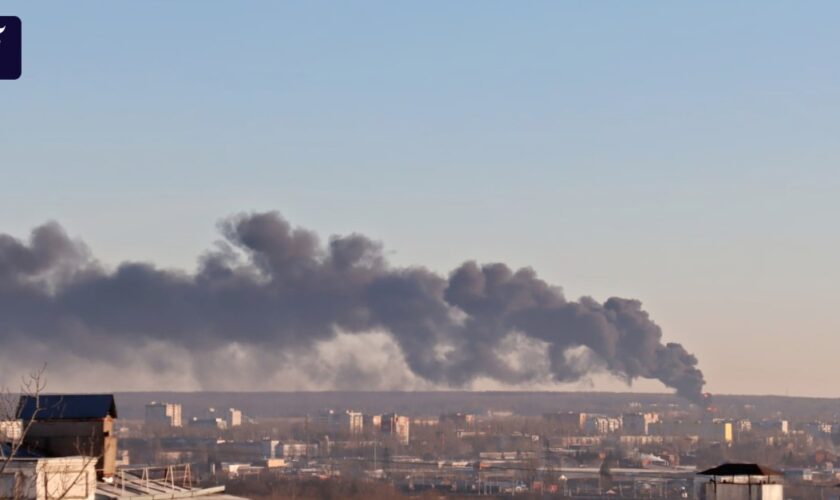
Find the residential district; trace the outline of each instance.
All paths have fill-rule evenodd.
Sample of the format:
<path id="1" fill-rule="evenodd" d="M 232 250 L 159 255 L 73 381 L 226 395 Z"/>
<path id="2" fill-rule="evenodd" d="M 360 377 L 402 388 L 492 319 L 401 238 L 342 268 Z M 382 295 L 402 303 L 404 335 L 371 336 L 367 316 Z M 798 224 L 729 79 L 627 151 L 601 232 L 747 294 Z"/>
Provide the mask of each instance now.
<path id="1" fill-rule="evenodd" d="M 735 404 L 722 411 L 711 403 L 624 401 L 603 412 L 564 409 L 535 415 L 494 409 L 455 411 L 432 414 L 420 407 L 380 414 L 349 407 L 323 408 L 298 414 L 254 415 L 234 407 L 185 409 L 174 392 L 167 401 L 146 401 L 142 413 L 121 419 L 115 395 L 56 394 L 19 396 L 13 416 L 0 422 L 0 498 L 69 499 L 255 498 L 465 498 L 474 496 L 544 498 L 840 499 L 840 462 L 835 451 L 840 439 L 840 424 L 832 408 L 822 409 L 826 419 L 787 417 L 782 412 Z"/>

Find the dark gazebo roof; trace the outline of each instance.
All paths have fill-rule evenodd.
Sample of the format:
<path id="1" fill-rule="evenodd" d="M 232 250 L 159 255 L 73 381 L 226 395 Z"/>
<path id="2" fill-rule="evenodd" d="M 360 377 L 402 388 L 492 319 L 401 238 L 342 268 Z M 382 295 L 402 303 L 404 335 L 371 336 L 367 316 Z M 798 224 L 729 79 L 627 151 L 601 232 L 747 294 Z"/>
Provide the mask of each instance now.
<path id="1" fill-rule="evenodd" d="M 781 472 L 763 465 L 751 463 L 726 463 L 710 469 L 697 473 L 700 475 L 709 476 L 782 476 Z"/>
<path id="2" fill-rule="evenodd" d="M 84 394 L 80 395 L 54 394 L 55 395 L 21 396 L 19 402 L 17 412 L 19 418 L 26 421 L 31 420 L 41 421 L 46 420 L 92 420 L 103 419 L 107 417 L 117 418 L 117 413 L 114 396 L 110 394 Z"/>

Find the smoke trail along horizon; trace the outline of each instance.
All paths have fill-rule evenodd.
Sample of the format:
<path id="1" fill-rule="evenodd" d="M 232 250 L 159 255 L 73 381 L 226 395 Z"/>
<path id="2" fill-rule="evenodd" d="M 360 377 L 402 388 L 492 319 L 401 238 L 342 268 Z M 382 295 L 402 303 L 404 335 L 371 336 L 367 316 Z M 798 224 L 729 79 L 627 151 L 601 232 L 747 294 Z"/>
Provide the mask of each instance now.
<path id="1" fill-rule="evenodd" d="M 543 345 L 552 379 L 567 383 L 603 369 L 629 383 L 638 378 L 656 379 L 692 401 L 700 402 L 704 381 L 696 358 L 677 343 L 662 343 L 662 332 L 637 300 L 612 297 L 602 303 L 588 297 L 569 302 L 558 288 L 539 279 L 532 268 L 514 270 L 501 263 L 482 264 L 469 260 L 444 277 L 421 267 L 392 267 L 383 255 L 382 245 L 360 234 L 331 237 L 325 245 L 309 230 L 293 227 L 277 212 L 238 214 L 218 223 L 223 240 L 201 257 L 196 273 L 159 269 L 148 263 L 124 262 L 111 272 L 99 264 L 83 242 L 71 239 L 58 223 L 50 222 L 34 228 L 27 243 L 0 233 L 0 338 L 28 337 L 44 342 L 70 336 L 80 343 L 67 346 L 75 356 L 95 356 L 89 345 L 99 339 L 118 339 L 122 342 L 168 341 L 200 351 L 232 341 L 282 353 L 311 347 L 336 335 L 336 328 L 353 334 L 385 329 L 397 343 L 412 373 L 429 382 L 458 388 L 481 376 L 512 385 L 539 379 L 538 361 L 513 366 L 502 351 L 502 343 L 514 334 Z M 591 356 L 570 356 L 583 347 Z"/>

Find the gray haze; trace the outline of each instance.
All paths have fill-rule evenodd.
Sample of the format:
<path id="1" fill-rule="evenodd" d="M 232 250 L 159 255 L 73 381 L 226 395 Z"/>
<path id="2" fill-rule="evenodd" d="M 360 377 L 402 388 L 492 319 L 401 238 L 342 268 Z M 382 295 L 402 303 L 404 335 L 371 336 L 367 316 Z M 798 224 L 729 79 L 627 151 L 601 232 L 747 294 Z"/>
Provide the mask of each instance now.
<path id="1" fill-rule="evenodd" d="M 324 246 L 313 232 L 293 227 L 276 212 L 233 216 L 218 225 L 224 239 L 202 257 L 195 273 L 159 269 L 147 263 L 123 263 L 111 272 L 98 264 L 82 242 L 71 240 L 56 222 L 35 227 L 28 242 L 0 234 L 0 338 L 10 350 L 35 343 L 51 351 L 50 359 L 63 356 L 80 364 L 128 358 L 131 351 L 147 353 L 150 345 L 163 345 L 192 357 L 195 366 L 219 363 L 210 353 L 234 344 L 256 354 L 251 361 L 271 371 L 292 353 L 312 354 L 316 345 L 342 334 L 363 335 L 373 331 L 388 332 L 413 375 L 437 387 L 462 387 L 481 377 L 509 384 L 523 384 L 548 377 L 557 382 L 572 382 L 604 370 L 629 382 L 638 378 L 656 379 L 690 399 L 697 401 L 704 383 L 696 358 L 675 342 L 663 344 L 661 329 L 650 319 L 638 300 L 613 298 L 601 303 L 585 296 L 576 302 L 565 299 L 560 289 L 540 280 L 531 268 L 514 270 L 500 263 L 482 265 L 468 261 L 444 277 L 420 267 L 398 268 L 389 266 L 379 244 L 359 234 L 332 238 Z M 371 377 L 364 369 L 365 357 L 355 357 L 342 370 L 346 379 Z M 512 360 L 509 352 L 516 346 L 527 346 L 524 359 Z M 173 363 L 162 355 L 161 364 Z"/>

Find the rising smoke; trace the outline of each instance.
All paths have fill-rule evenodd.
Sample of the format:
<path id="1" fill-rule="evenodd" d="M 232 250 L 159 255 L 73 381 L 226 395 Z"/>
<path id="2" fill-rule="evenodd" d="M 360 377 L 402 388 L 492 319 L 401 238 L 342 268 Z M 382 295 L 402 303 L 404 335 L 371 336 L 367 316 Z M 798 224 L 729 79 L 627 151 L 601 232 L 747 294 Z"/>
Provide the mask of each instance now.
<path id="1" fill-rule="evenodd" d="M 338 331 L 357 335 L 382 330 L 392 337 L 412 374 L 436 386 L 463 387 L 481 377 L 509 384 L 525 384 L 545 375 L 538 367 L 547 365 L 552 379 L 558 382 L 576 381 L 596 370 L 605 370 L 629 382 L 638 378 L 657 379 L 691 400 L 699 400 L 704 381 L 695 357 L 677 343 L 662 344 L 662 332 L 636 300 L 611 298 L 602 304 L 588 297 L 569 302 L 558 289 L 539 279 L 531 268 L 513 270 L 503 264 L 464 263 L 446 278 L 422 268 L 390 267 L 379 244 L 359 234 L 332 238 L 324 246 L 312 232 L 292 226 L 277 213 L 241 214 L 219 223 L 224 240 L 202 258 L 195 274 L 162 269 L 143 263 L 123 263 L 111 272 L 101 267 L 82 243 L 69 238 L 58 224 L 50 223 L 34 228 L 28 243 L 0 234 L 0 340 L 12 347 L 32 343 L 59 348 L 75 359 L 92 361 L 114 355 L 115 351 L 163 344 L 194 356 L 233 343 L 263 353 L 277 353 L 310 352 L 319 342 L 334 339 Z M 540 360 L 511 363 L 505 351 L 513 338 L 540 346 Z"/>

